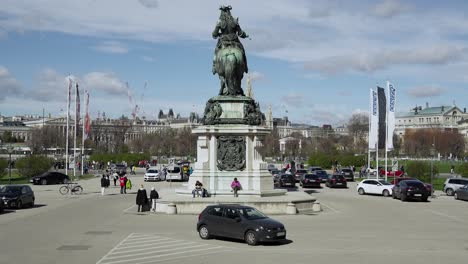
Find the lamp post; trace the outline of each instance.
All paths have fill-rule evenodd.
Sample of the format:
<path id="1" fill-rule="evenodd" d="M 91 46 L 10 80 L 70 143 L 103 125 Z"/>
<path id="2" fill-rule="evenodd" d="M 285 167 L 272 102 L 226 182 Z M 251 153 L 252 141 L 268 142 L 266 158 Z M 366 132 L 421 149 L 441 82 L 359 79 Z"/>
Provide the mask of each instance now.
<path id="1" fill-rule="evenodd" d="M 7 151 L 9 155 L 9 167 L 8 165 L 9 171 L 9 184 L 11 184 L 11 166 L 12 164 L 11 157 L 13 150 L 13 148 L 10 144 L 7 148 Z"/>

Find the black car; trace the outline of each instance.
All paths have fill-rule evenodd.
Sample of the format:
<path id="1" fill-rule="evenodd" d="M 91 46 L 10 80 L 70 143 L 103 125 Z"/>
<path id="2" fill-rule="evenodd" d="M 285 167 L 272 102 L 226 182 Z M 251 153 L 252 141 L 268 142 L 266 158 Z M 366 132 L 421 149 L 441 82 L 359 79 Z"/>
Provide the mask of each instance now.
<path id="1" fill-rule="evenodd" d="M 322 181 L 322 182 L 326 182 L 327 181 L 329 176 L 327 172 L 324 170 L 316 170 L 311 173 L 314 174 L 318 176 Z"/>
<path id="2" fill-rule="evenodd" d="M 260 242 L 279 241 L 286 239 L 286 231 L 283 224 L 266 216 L 255 208 L 247 206 L 234 204 L 220 204 L 207 206 L 198 217 L 198 222 L 196 227 L 199 234 L 202 239 L 208 239 L 215 236 L 232 238 L 245 240 L 250 245 L 255 245 Z"/>
<path id="3" fill-rule="evenodd" d="M 32 207 L 34 206 L 35 198 L 34 193 L 31 188 L 27 185 L 5 185 L 0 188 L 1 203 L 3 203 L 4 207 L 13 208 L 19 208 L 17 209 L 23 208 L 24 205 L 28 205 Z"/>
<path id="4" fill-rule="evenodd" d="M 343 175 L 347 181 L 354 181 L 354 173 L 352 169 L 347 168 L 343 168 L 341 171 L 341 175 L 342 173 Z"/>
<path id="5" fill-rule="evenodd" d="M 300 186 L 305 187 L 303 188 L 312 187 L 320 188 L 321 186 L 322 179 L 317 175 L 315 174 L 306 174 L 304 175 L 303 175 L 300 182 Z"/>
<path id="6" fill-rule="evenodd" d="M 297 169 L 294 175 L 295 177 L 296 182 L 300 182 L 300 179 L 301 181 L 303 175 L 307 174 L 307 170 L 303 169 Z"/>
<path id="7" fill-rule="evenodd" d="M 39 176 L 32 177 L 30 181 L 31 183 L 36 184 L 41 184 L 41 185 L 66 183 L 70 182 L 70 178 L 66 175 L 62 173 L 58 172 L 47 172 Z"/>
<path id="8" fill-rule="evenodd" d="M 327 187 L 332 188 L 338 187 L 347 188 L 347 182 L 345 178 L 342 174 L 333 174 L 327 179 L 326 184 Z"/>
<path id="9" fill-rule="evenodd" d="M 294 175 L 290 174 L 281 174 L 277 176 L 276 175 L 275 183 L 277 186 L 282 187 L 295 187 L 296 180 L 295 179 Z"/>
<path id="10" fill-rule="evenodd" d="M 324 170 L 320 167 L 316 166 L 313 166 L 308 168 L 308 172 L 311 173 L 317 170 Z"/>
<path id="11" fill-rule="evenodd" d="M 468 201 L 468 185 L 464 185 L 466 186 L 461 187 L 456 190 L 454 194 L 454 198 L 457 200 L 463 200 Z"/>
<path id="12" fill-rule="evenodd" d="M 414 198 L 418 198 L 422 201 L 427 202 L 429 195 L 430 197 L 430 192 L 426 187 L 423 182 L 422 182 L 418 180 L 403 180 L 398 183 L 393 187 L 392 192 L 392 197 L 395 199 L 399 199 L 402 201 L 406 201 L 409 199 Z"/>

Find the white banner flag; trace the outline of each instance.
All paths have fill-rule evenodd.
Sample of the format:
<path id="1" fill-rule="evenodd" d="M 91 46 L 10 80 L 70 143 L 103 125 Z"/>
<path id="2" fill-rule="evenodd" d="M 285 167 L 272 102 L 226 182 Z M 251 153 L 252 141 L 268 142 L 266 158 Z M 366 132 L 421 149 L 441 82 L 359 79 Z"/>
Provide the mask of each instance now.
<path id="1" fill-rule="evenodd" d="M 387 151 L 393 150 L 393 136 L 395 128 L 395 112 L 396 94 L 396 90 L 394 86 L 389 82 L 387 80 L 387 87 L 388 97 L 387 95 L 388 101 L 387 99 L 388 105 L 387 126 L 387 146 L 386 144 Z"/>
<path id="2" fill-rule="evenodd" d="M 369 120 L 370 124 L 369 129 L 369 136 L 368 140 L 369 144 L 369 149 L 373 151 L 375 151 L 377 146 L 378 138 L 378 123 L 379 119 L 378 112 L 378 102 L 377 91 L 370 89 L 370 109 Z"/>

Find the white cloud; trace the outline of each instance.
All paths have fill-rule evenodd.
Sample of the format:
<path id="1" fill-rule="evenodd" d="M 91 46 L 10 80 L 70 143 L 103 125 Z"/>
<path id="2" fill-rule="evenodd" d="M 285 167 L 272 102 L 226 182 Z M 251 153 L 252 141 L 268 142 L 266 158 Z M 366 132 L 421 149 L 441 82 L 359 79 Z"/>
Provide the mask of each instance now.
<path id="1" fill-rule="evenodd" d="M 143 56 L 142 55 L 141 59 L 147 62 L 154 62 L 155 60 L 153 57 L 149 56 L 145 56 L 147 55 Z"/>
<path id="2" fill-rule="evenodd" d="M 22 88 L 20 84 L 16 79 L 9 71 L 6 67 L 0 65 L 0 101 L 2 101 L 6 98 L 8 97 L 12 97 L 20 95 L 22 92 Z"/>
<path id="3" fill-rule="evenodd" d="M 421 86 L 419 87 L 415 87 L 408 90 L 407 89 L 407 94 L 413 97 L 418 98 L 436 97 L 441 95 L 445 93 L 446 89 L 438 87 L 426 86 Z"/>
<path id="4" fill-rule="evenodd" d="M 147 8 L 154 8 L 158 7 L 158 1 L 156 0 L 138 0 L 139 3 L 143 6 Z"/>
<path id="5" fill-rule="evenodd" d="M 122 54 L 128 53 L 128 49 L 123 43 L 116 41 L 104 41 L 93 47 L 95 50 L 107 53 Z"/>
<path id="6" fill-rule="evenodd" d="M 295 107 L 301 107 L 304 99 L 304 96 L 300 94 L 292 93 L 281 97 L 281 101 L 290 106 Z"/>
<path id="7" fill-rule="evenodd" d="M 409 7 L 403 4 L 396 0 L 386 0 L 376 5 L 372 11 L 373 14 L 378 17 L 386 18 L 390 18 L 409 10 Z"/>
<path id="8" fill-rule="evenodd" d="M 118 78 L 115 73 L 109 72 L 92 72 L 83 76 L 83 81 L 86 86 L 88 90 L 102 91 L 109 95 L 123 95 L 127 96 L 127 88 L 125 83 Z"/>
<path id="9" fill-rule="evenodd" d="M 253 71 L 249 73 L 250 77 L 250 78 L 252 81 L 256 81 L 265 79 L 265 75 L 262 73 L 255 71 Z"/>

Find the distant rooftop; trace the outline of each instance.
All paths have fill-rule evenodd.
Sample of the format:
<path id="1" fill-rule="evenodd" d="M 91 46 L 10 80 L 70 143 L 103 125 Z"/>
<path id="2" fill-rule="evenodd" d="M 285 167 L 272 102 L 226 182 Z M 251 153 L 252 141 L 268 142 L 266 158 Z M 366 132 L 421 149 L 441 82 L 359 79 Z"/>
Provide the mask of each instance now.
<path id="1" fill-rule="evenodd" d="M 418 116 L 431 115 L 442 114 L 450 111 L 454 109 L 452 108 L 456 108 L 459 109 L 455 106 L 440 106 L 436 107 L 427 107 L 423 109 L 415 111 L 414 109 L 410 112 L 400 112 L 395 115 L 398 117 L 412 117 L 418 115 Z"/>

